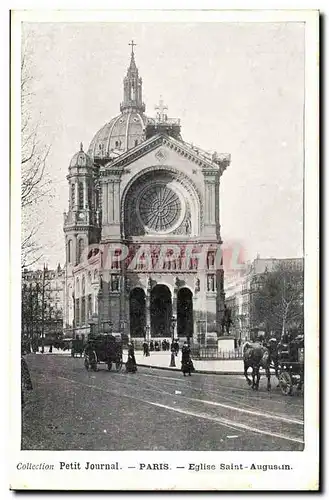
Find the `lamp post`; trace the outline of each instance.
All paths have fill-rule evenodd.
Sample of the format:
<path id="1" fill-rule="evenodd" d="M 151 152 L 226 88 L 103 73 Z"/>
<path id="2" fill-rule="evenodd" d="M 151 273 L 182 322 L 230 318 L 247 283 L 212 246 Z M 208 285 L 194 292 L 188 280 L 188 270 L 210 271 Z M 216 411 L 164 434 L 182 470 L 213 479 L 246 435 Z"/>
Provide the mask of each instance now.
<path id="1" fill-rule="evenodd" d="M 174 343 L 175 331 L 176 320 L 175 316 L 172 316 L 171 321 L 172 338 L 171 355 L 170 367 L 176 367 L 175 362 L 175 354 L 173 344 Z"/>
<path id="2" fill-rule="evenodd" d="M 200 328 L 200 346 L 202 343 L 205 348 L 207 344 L 207 321 L 206 319 L 202 319 L 198 321 Z M 205 331 L 204 342 L 203 339 L 203 329 L 202 325 L 205 325 Z"/>

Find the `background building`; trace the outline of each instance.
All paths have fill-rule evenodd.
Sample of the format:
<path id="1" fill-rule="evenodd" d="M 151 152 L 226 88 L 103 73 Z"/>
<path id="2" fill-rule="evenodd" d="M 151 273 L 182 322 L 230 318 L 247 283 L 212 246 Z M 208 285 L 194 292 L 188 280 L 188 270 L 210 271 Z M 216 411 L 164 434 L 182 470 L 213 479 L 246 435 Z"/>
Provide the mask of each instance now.
<path id="1" fill-rule="evenodd" d="M 22 338 L 31 342 L 36 341 L 40 346 L 43 341 L 48 343 L 57 338 L 63 334 L 63 315 L 64 289 L 65 273 L 59 263 L 57 269 L 53 270 L 44 265 L 44 269 L 29 271 L 25 269 L 22 275 Z"/>
<path id="2" fill-rule="evenodd" d="M 221 244 L 219 212 L 219 196 L 220 178 L 230 162 L 230 155 L 206 152 L 182 140 L 180 120 L 168 118 L 165 107 L 161 100 L 154 118 L 146 117 L 142 94 L 142 82 L 135 61 L 133 42 L 130 64 L 123 82 L 123 100 L 120 106 L 120 114 L 103 126 L 94 136 L 86 154 L 82 145 L 71 161 L 67 178 L 69 183 L 69 209 L 64 215 L 64 227 L 66 251 L 64 309 L 65 332 L 87 333 L 90 323 L 129 335 L 134 339 L 153 338 L 184 337 L 197 339 L 206 330 L 216 332 L 221 322 L 224 308 L 223 271 L 215 267 L 215 254 Z M 113 256 L 109 249 L 116 245 L 125 245 L 128 255 L 124 262 L 120 260 L 120 250 Z M 205 267 L 201 269 L 198 263 L 198 254 L 204 246 L 208 247 Z M 163 248 L 169 245 L 173 248 L 162 255 Z"/>
<path id="3" fill-rule="evenodd" d="M 226 305 L 231 309 L 232 325 L 231 330 L 233 335 L 238 339 L 246 340 L 257 336 L 259 331 L 265 331 L 269 334 L 280 336 L 282 332 L 282 325 L 283 318 L 281 309 L 278 309 L 278 302 L 286 300 L 288 307 L 288 323 L 283 326 L 286 329 L 296 329 L 300 331 L 303 327 L 303 308 L 304 258 L 289 259 L 263 258 L 258 257 L 251 263 L 247 263 L 244 269 L 238 272 L 226 273 L 225 278 L 225 289 Z M 282 288 L 286 279 L 288 286 Z M 272 318 L 270 325 L 265 323 Z"/>

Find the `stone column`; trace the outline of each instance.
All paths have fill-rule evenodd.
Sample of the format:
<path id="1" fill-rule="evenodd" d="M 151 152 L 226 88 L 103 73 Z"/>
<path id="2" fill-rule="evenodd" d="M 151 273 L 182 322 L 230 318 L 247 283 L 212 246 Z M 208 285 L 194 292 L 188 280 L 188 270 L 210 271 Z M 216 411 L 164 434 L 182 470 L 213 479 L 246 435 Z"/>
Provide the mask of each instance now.
<path id="1" fill-rule="evenodd" d="M 102 185 L 102 222 L 103 224 L 107 224 L 108 220 L 108 184 L 104 182 Z"/>
<path id="2" fill-rule="evenodd" d="M 175 322 L 174 330 L 173 334 L 174 338 L 177 338 L 177 302 L 178 288 L 175 286 L 174 288 L 172 302 L 172 316 L 175 317 L 176 321 Z M 171 321 L 171 318 L 170 319 Z"/>
<path id="3" fill-rule="evenodd" d="M 118 240 L 120 236 L 120 172 L 113 171 L 110 176 L 106 178 L 106 184 L 103 185 L 103 217 L 102 238 L 107 239 Z"/>
<path id="4" fill-rule="evenodd" d="M 218 194 L 218 190 L 219 174 L 217 170 L 203 170 L 204 180 L 204 230 L 203 228 L 204 235 L 212 238 L 216 238 L 216 216 L 219 203 Z"/>
<path id="5" fill-rule="evenodd" d="M 150 341 L 152 336 L 151 327 L 151 317 L 150 313 L 151 299 L 151 293 L 152 287 L 150 283 L 148 283 L 146 291 L 146 306 L 145 304 L 146 309 L 145 314 L 146 312 L 146 325 L 145 323 L 146 328 L 147 338 L 145 339 L 149 342 Z"/>

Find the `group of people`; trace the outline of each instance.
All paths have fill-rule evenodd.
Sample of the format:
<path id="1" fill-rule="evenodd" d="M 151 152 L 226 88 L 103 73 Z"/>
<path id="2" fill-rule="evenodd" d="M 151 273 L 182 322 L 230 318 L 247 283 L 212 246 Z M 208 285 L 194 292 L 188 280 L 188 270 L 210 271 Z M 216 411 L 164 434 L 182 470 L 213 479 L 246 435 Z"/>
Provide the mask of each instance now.
<path id="1" fill-rule="evenodd" d="M 162 351 L 170 351 L 168 350 L 174 351 L 176 356 L 178 356 L 177 355 L 179 351 L 179 345 L 178 340 L 174 340 L 170 343 L 168 340 L 164 339 L 161 343 L 159 341 L 155 341 L 151 340 L 149 343 L 145 340 L 143 343 L 143 355 L 147 357 L 148 356 L 149 356 L 152 351 L 158 352 L 161 350 L 160 347 L 161 345 Z"/>
<path id="2" fill-rule="evenodd" d="M 191 357 L 191 350 L 187 342 L 184 342 L 184 344 L 182 347 L 181 369 L 184 375 L 184 377 L 187 373 L 190 377 L 194 369 L 193 363 Z M 173 340 L 170 345 L 168 341 L 164 340 L 162 343 L 162 346 L 166 342 L 166 348 L 162 350 L 167 350 L 171 349 L 172 355 L 178 356 L 179 350 L 179 344 L 178 340 Z M 129 367 L 126 371 L 130 371 L 130 366 L 131 367 L 136 363 L 135 359 L 133 343 L 130 343 L 128 349 L 128 358 L 127 365 L 125 365 Z M 151 346 L 159 344 L 156 340 L 154 344 L 152 340 L 149 346 L 148 341 L 144 341 L 143 346 L 143 356 L 150 356 Z M 157 351 L 158 349 L 154 349 Z M 168 343 L 168 349 L 167 347 Z"/>

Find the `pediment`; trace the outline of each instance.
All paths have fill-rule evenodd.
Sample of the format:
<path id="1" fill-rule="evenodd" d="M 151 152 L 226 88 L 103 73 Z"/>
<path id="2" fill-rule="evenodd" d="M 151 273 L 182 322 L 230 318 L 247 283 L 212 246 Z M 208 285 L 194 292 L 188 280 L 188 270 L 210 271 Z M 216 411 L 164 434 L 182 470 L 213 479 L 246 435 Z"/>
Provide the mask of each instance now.
<path id="1" fill-rule="evenodd" d="M 158 134 L 125 153 L 115 160 L 105 166 L 102 175 L 106 176 L 110 174 L 119 174 L 126 170 L 128 166 L 144 157 L 149 156 L 154 157 L 154 162 L 160 164 L 166 164 L 167 161 L 171 162 L 176 155 L 191 164 L 191 169 L 193 166 L 199 170 L 216 173 L 220 171 L 220 175 L 226 169 L 230 162 L 229 155 L 208 155 L 208 158 L 205 152 L 201 152 L 201 150 L 166 135 Z"/>

